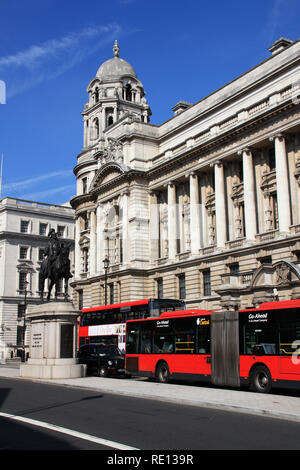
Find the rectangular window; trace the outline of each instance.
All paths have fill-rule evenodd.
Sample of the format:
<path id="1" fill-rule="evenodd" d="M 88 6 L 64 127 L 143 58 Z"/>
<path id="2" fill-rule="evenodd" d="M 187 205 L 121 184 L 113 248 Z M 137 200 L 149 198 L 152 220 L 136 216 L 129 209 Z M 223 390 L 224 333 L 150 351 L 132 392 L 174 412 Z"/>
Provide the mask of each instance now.
<path id="1" fill-rule="evenodd" d="M 46 223 L 40 223 L 39 228 L 39 234 L 45 236 L 47 234 L 47 230 L 48 224 Z"/>
<path id="2" fill-rule="evenodd" d="M 300 343 L 300 316 L 297 310 L 285 311 L 284 310 L 280 312 L 280 329 L 279 336 L 280 340 L 279 349 L 279 354 L 282 356 L 287 356 L 291 357 L 299 347 Z"/>
<path id="3" fill-rule="evenodd" d="M 211 294 L 211 278 L 210 269 L 206 270 L 204 270 L 202 274 L 203 274 L 203 295 L 206 296 L 210 296 Z"/>
<path id="4" fill-rule="evenodd" d="M 169 334 L 166 332 L 167 333 L 159 332 L 155 332 L 153 340 L 153 353 L 173 353 L 174 351 L 174 335 Z"/>
<path id="5" fill-rule="evenodd" d="M 186 297 L 186 290 L 185 275 L 183 274 L 178 276 L 179 284 L 179 298 L 181 299 L 185 299 Z"/>
<path id="6" fill-rule="evenodd" d="M 114 303 L 114 285 L 115 284 L 111 283 L 109 285 L 109 303 L 112 304 Z"/>
<path id="7" fill-rule="evenodd" d="M 196 350 L 195 351 L 196 341 L 196 318 L 178 318 L 175 322 L 175 354 L 195 354 Z"/>
<path id="8" fill-rule="evenodd" d="M 25 304 L 18 304 L 18 318 L 23 318 L 25 313 Z"/>
<path id="9" fill-rule="evenodd" d="M 242 329 L 240 351 L 241 349 L 241 354 L 260 355 L 264 354 L 269 355 L 273 355 L 278 354 L 278 325 L 275 312 L 261 311 L 259 312 L 253 311 L 242 313 L 241 318 L 241 325 Z"/>
<path id="10" fill-rule="evenodd" d="M 28 285 L 27 280 L 27 273 L 25 272 L 20 272 L 19 275 L 19 291 L 23 292 L 27 286 Z"/>
<path id="11" fill-rule="evenodd" d="M 65 226 L 58 225 L 57 229 L 57 233 L 58 237 L 59 237 L 63 238 L 64 236 L 65 230 Z"/>
<path id="12" fill-rule="evenodd" d="M 37 256 L 39 256 L 38 260 L 41 261 L 43 261 L 44 257 L 44 253 L 45 253 L 44 249 L 40 248 L 39 251 L 39 255 Z"/>
<path id="13" fill-rule="evenodd" d="M 163 279 L 161 278 L 159 279 L 157 279 L 157 297 L 158 299 L 163 298 Z"/>
<path id="14" fill-rule="evenodd" d="M 82 193 L 85 194 L 87 193 L 87 177 L 83 177 L 85 178 L 82 178 Z"/>
<path id="15" fill-rule="evenodd" d="M 20 346 L 24 344 L 24 336 L 23 334 L 24 330 L 23 326 L 17 326 L 17 345 Z"/>
<path id="16" fill-rule="evenodd" d="M 28 259 L 28 247 L 21 246 L 20 248 L 19 259 Z"/>
<path id="17" fill-rule="evenodd" d="M 128 329 L 127 330 L 126 349 L 126 353 L 129 354 L 138 354 L 139 348 L 139 328 L 134 326 L 129 325 Z"/>
<path id="18" fill-rule="evenodd" d="M 141 345 L 140 348 L 140 353 L 145 354 L 150 354 L 152 351 L 152 331 L 147 329 L 147 327 L 143 326 L 142 326 L 140 338 Z"/>
<path id="19" fill-rule="evenodd" d="M 80 311 L 83 307 L 83 290 L 79 290 L 78 293 L 78 307 Z"/>
<path id="20" fill-rule="evenodd" d="M 20 229 L 21 233 L 28 233 L 29 231 L 29 221 L 25 220 L 21 220 Z"/>
<path id="21" fill-rule="evenodd" d="M 201 317 L 197 319 L 198 331 L 198 353 L 201 354 L 210 354 L 210 318 L 208 317 Z"/>
<path id="22" fill-rule="evenodd" d="M 231 276 L 232 275 L 237 275 L 239 272 L 239 263 L 236 263 L 232 264 L 229 266 Z"/>

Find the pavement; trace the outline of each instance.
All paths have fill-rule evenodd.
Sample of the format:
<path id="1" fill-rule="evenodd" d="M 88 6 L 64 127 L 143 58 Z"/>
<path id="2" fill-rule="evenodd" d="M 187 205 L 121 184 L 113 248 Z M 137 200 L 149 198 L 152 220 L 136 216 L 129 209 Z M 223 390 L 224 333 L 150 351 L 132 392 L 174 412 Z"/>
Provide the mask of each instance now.
<path id="1" fill-rule="evenodd" d="M 19 376 L 19 364 L 0 364 L 0 377 L 11 378 L 21 380 L 30 380 L 36 382 L 79 388 L 145 399 L 157 400 L 172 403 L 218 409 L 225 411 L 232 411 L 300 422 L 300 391 L 273 391 L 269 394 L 262 394 L 236 389 L 221 388 L 199 384 L 177 383 L 162 384 L 142 378 L 102 378 L 93 376 L 65 379 L 47 379 L 25 378 Z"/>

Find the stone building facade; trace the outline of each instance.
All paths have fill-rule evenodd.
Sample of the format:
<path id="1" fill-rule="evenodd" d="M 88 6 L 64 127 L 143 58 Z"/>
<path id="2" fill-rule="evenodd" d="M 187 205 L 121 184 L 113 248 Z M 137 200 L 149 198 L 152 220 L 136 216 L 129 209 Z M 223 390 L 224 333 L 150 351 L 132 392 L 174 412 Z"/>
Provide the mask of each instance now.
<path id="1" fill-rule="evenodd" d="M 40 303 L 39 280 L 40 268 L 49 239 L 48 236 L 50 229 L 54 229 L 58 235 L 65 243 L 70 245 L 70 254 L 71 268 L 74 272 L 74 210 L 68 205 L 61 206 L 5 197 L 0 202 L 0 360 L 10 357 L 12 352 L 14 356 L 23 348 L 23 343 L 25 300 L 25 285 L 26 287 L 26 315 L 30 312 L 32 307 Z M 47 292 L 47 284 L 45 284 L 45 292 Z M 62 293 L 65 286 L 61 285 Z M 70 288 L 70 297 L 72 292 Z"/>
<path id="2" fill-rule="evenodd" d="M 109 303 L 153 297 L 185 298 L 188 307 L 216 309 L 248 307 L 269 300 L 296 298 L 300 296 L 300 161 L 300 42 L 281 38 L 270 47 L 268 59 L 193 105 L 182 101 L 173 106 L 174 116 L 160 125 L 150 124 L 151 113 L 143 87 L 131 65 L 120 57 L 117 41 L 113 47 L 114 57 L 103 63 L 88 87 L 89 100 L 82 111 L 84 126 L 84 144 L 74 169 L 77 180 L 77 193 L 70 202 L 75 211 L 76 223 L 74 292 L 80 308 L 104 304 L 104 258 L 109 258 L 108 279 Z"/>

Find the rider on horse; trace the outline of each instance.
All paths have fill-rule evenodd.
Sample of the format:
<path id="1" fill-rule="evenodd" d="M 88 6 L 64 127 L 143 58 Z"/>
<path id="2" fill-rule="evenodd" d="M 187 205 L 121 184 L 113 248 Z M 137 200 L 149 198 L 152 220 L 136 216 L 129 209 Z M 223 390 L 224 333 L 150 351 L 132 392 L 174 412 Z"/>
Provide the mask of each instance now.
<path id="1" fill-rule="evenodd" d="M 40 292 L 41 298 L 43 301 L 44 282 L 47 277 L 50 281 L 49 290 L 47 298 L 49 301 L 52 287 L 55 283 L 56 289 L 56 296 L 57 294 L 57 288 L 59 279 L 65 279 L 65 297 L 67 294 L 67 285 L 68 279 L 72 277 L 70 270 L 69 247 L 59 240 L 54 229 L 51 229 L 48 236 L 49 238 L 49 242 L 44 254 L 45 254 L 45 258 L 41 265 L 40 276 Z"/>
<path id="2" fill-rule="evenodd" d="M 51 274 L 51 268 L 54 262 L 58 256 L 60 252 L 61 249 L 59 239 L 58 241 L 57 235 L 54 229 L 51 229 L 48 235 L 49 239 L 49 242 L 47 247 L 45 251 L 45 254 L 47 262 L 46 273 L 46 277 L 50 278 Z"/>

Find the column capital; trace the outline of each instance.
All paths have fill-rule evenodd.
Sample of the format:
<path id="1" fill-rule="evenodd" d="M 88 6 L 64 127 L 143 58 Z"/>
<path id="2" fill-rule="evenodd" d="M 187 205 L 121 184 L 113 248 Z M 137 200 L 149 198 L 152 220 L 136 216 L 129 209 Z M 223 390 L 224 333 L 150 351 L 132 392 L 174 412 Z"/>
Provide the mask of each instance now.
<path id="1" fill-rule="evenodd" d="M 215 161 L 211 163 L 210 162 L 210 167 L 215 167 L 213 168 L 217 167 L 219 168 L 223 167 L 223 161 L 219 160 L 217 160 Z"/>
<path id="2" fill-rule="evenodd" d="M 279 133 L 275 134 L 269 137 L 269 141 L 273 142 L 277 138 L 281 141 L 286 139 L 286 136 L 282 133 Z"/>
<path id="3" fill-rule="evenodd" d="M 199 175 L 193 170 L 191 170 L 185 173 L 185 178 L 196 177 Z"/>
<path id="4" fill-rule="evenodd" d="M 168 182 L 164 184 L 164 187 L 169 187 L 176 186 L 175 181 L 173 180 L 169 180 Z"/>
<path id="5" fill-rule="evenodd" d="M 238 149 L 238 153 L 237 151 L 238 155 L 243 155 L 244 153 L 248 154 L 252 153 L 252 149 L 249 147 L 245 147 L 243 148 L 239 150 Z"/>
<path id="6" fill-rule="evenodd" d="M 125 188 L 127 189 L 123 189 L 120 193 L 121 198 L 123 196 L 129 196 L 130 194 L 130 190 L 129 188 Z"/>

